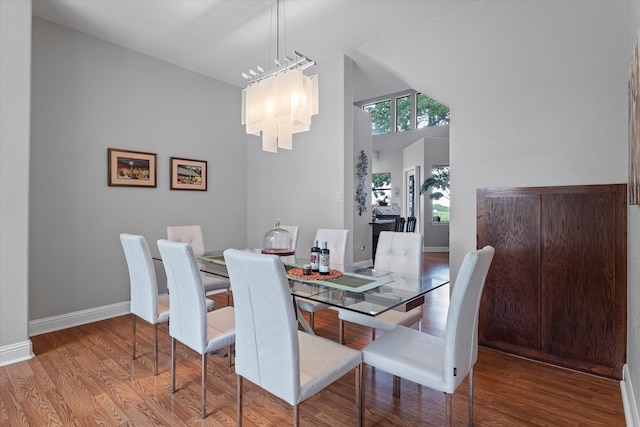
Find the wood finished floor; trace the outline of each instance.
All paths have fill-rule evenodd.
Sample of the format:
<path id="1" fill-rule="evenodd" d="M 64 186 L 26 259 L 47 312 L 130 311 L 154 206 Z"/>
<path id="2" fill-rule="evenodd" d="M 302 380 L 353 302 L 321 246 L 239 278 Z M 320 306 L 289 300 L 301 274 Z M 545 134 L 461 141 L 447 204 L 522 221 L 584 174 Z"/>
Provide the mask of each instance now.
<path id="1" fill-rule="evenodd" d="M 154 377 L 152 357 L 153 328 L 142 321 L 138 321 L 138 358 L 132 362 L 130 355 L 131 329 L 130 315 L 32 337 L 35 359 L 0 368 L 0 426 L 199 426 L 236 426 L 236 378 L 233 367 L 228 368 L 226 358 L 210 356 L 206 420 L 200 419 L 200 356 L 178 343 L 177 393 L 170 395 L 170 341 L 166 325 L 159 328 L 159 375 Z M 480 426 L 625 426 L 619 383 L 613 381 L 560 369 L 481 348 L 474 376 L 474 425 Z M 392 378 L 384 372 L 367 367 L 365 371 L 365 426 L 420 426 L 444 424 L 444 398 L 442 394 L 406 381 L 402 381 L 402 398 L 392 398 Z M 355 413 L 353 375 L 347 375 L 301 405 L 301 424 L 309 426 L 353 426 Z M 291 409 L 289 405 L 245 381 L 244 426 L 291 426 Z M 426 300 L 423 330 L 438 335 L 443 333 L 449 291 L 448 286 L 431 293 Z M 335 311 L 324 310 L 316 314 L 316 329 L 318 334 L 334 340 L 338 339 L 338 321 Z M 465 380 L 454 395 L 454 425 L 466 425 L 468 388 Z M 370 340 L 370 332 L 365 328 L 350 324 L 346 331 L 347 345 L 362 349 Z M 424 272 L 447 267 L 448 254 L 425 254 Z M 225 305 L 223 297 L 213 296 L 218 307 Z"/>

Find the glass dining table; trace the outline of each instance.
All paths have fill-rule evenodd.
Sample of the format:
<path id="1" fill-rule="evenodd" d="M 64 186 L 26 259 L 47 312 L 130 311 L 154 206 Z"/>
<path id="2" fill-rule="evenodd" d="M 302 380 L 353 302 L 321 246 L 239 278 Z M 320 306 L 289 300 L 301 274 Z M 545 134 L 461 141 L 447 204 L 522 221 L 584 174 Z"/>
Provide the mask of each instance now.
<path id="1" fill-rule="evenodd" d="M 356 266 L 332 266 L 330 276 L 321 276 L 317 273 L 303 276 L 301 267 L 310 262 L 306 259 L 286 256 L 281 257 L 289 279 L 292 295 L 302 297 L 334 307 L 349 310 L 371 316 L 376 316 L 390 310 L 407 311 L 424 304 L 426 294 L 449 283 L 449 276 L 424 276 L 420 277 Z M 196 255 L 201 271 L 208 273 L 228 277 L 223 255 L 223 251 L 211 251 Z M 303 316 L 298 315 L 298 320 L 307 331 L 312 332 Z M 246 249 L 259 252 L 259 249 Z"/>

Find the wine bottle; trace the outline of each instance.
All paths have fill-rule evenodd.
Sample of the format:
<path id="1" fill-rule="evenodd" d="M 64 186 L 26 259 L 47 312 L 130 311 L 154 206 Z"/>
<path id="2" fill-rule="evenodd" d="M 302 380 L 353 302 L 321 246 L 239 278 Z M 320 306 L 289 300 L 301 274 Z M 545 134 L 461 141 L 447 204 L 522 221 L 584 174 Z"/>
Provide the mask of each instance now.
<path id="1" fill-rule="evenodd" d="M 318 246 L 318 240 L 315 240 L 314 243 L 313 247 L 311 249 L 311 255 L 310 259 L 311 267 L 312 272 L 318 272 L 319 270 L 319 263 L 320 249 Z"/>
<path id="2" fill-rule="evenodd" d="M 322 275 L 328 275 L 330 272 L 330 252 L 327 246 L 327 242 L 322 242 L 322 248 L 320 252 L 319 263 L 319 273 Z"/>

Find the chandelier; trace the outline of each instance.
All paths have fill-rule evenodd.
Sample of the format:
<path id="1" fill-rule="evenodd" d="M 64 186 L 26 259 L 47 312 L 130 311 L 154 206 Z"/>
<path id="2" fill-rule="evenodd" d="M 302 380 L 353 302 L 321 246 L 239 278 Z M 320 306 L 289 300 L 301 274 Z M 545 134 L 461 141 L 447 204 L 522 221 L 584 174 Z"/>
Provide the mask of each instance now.
<path id="1" fill-rule="evenodd" d="M 242 90 L 242 124 L 246 126 L 246 133 L 262 137 L 262 150 L 276 153 L 279 148 L 292 150 L 292 134 L 310 130 L 311 116 L 318 114 L 318 75 L 307 75 L 304 71 L 315 65 L 315 61 L 294 50 L 294 58 L 284 55 L 280 59 L 280 15 L 279 8 L 281 0 L 277 0 L 276 51 L 275 68 L 266 71 L 258 65 L 257 71 L 249 70 L 249 74 L 242 73 L 243 77 L 248 80 L 247 87 Z"/>

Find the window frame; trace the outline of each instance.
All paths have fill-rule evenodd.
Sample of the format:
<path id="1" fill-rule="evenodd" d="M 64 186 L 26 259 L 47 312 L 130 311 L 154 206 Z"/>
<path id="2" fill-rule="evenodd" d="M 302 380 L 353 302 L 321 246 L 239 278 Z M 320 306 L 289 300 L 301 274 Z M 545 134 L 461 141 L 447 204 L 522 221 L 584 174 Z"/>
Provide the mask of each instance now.
<path id="1" fill-rule="evenodd" d="M 365 107 L 375 105 L 384 102 L 390 102 L 389 132 L 383 133 L 373 133 L 374 128 L 372 122 L 372 136 L 387 135 L 412 130 L 422 129 L 427 127 L 418 128 L 417 111 L 418 102 L 417 101 L 418 95 L 422 95 L 434 100 L 435 101 L 448 108 L 450 107 L 438 101 L 422 92 L 420 92 L 413 90 L 406 90 L 382 96 L 361 101 L 355 102 L 354 105 L 367 111 Z M 411 105 L 410 124 L 409 129 L 399 130 L 397 128 L 397 100 L 408 96 L 410 97 Z"/>

